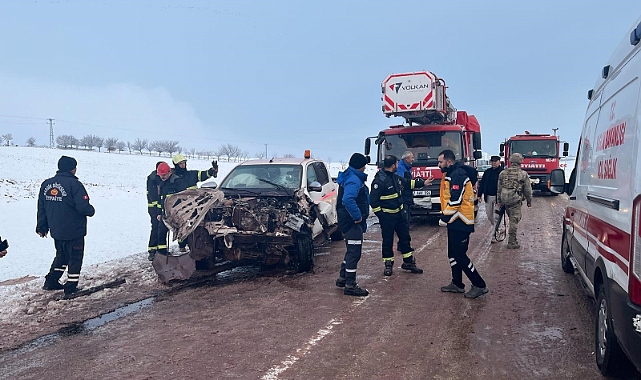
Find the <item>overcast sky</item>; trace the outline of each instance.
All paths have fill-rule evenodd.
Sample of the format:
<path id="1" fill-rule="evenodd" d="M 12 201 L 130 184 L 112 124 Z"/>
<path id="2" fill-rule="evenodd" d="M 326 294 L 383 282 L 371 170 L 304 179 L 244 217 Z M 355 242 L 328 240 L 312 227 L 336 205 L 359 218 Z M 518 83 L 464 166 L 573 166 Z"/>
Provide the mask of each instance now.
<path id="1" fill-rule="evenodd" d="M 213 149 L 230 142 L 253 154 L 268 147 L 269 155 L 299 154 L 310 148 L 316 157 L 345 161 L 353 151 L 362 151 L 364 138 L 402 120 L 387 120 L 381 112 L 380 83 L 389 73 L 428 70 L 445 79 L 453 106 L 477 115 L 482 127 L 483 150 L 495 154 L 502 139 L 521 132 L 551 133 L 554 127 L 575 151 L 587 101 L 586 92 L 592 87 L 611 53 L 641 14 L 641 2 L 637 0 L 504 0 L 393 1 L 204 1 L 191 0 L 53 1 L 5 0 L 0 3 L 0 134 L 12 133 L 16 144 L 24 145 L 28 137 L 34 136 L 39 144 L 48 144 L 50 134 L 45 118 L 55 118 L 54 133 L 81 136 L 88 133 L 130 141 L 137 138 L 178 140 L 184 148 Z"/>

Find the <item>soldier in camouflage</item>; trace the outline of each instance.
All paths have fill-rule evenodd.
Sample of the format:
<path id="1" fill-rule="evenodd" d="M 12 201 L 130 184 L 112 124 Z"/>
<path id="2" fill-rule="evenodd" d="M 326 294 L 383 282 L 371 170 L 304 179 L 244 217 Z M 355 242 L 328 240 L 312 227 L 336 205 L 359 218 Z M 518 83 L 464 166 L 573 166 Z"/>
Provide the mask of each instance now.
<path id="1" fill-rule="evenodd" d="M 528 174 L 519 167 L 523 161 L 523 156 L 519 153 L 515 153 L 510 156 L 510 167 L 502 171 L 499 175 L 497 197 L 497 206 L 505 205 L 507 215 L 509 219 L 508 240 L 507 249 L 518 249 L 520 246 L 517 240 L 517 232 L 518 224 L 522 216 L 521 208 L 523 199 L 526 199 L 527 207 L 531 207 L 532 197 L 532 190 L 530 180 Z"/>

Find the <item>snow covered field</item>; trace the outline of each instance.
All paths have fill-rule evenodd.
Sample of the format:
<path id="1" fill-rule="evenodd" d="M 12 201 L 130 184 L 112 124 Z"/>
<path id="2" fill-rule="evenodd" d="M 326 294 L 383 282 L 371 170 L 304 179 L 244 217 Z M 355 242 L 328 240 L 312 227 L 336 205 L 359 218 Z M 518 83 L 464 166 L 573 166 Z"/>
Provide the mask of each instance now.
<path id="1" fill-rule="evenodd" d="M 83 273 L 92 265 L 107 262 L 134 254 L 145 255 L 149 235 L 150 225 L 146 208 L 146 177 L 155 167 L 156 161 L 163 160 L 171 164 L 171 158 L 152 156 L 51 149 L 1 146 L 0 152 L 3 162 L 0 168 L 0 236 L 9 241 L 10 246 L 8 255 L 0 261 L 0 282 L 24 276 L 43 276 L 47 273 L 54 255 L 53 241 L 50 237 L 43 239 L 35 234 L 37 195 L 41 182 L 55 174 L 59 157 L 65 155 L 74 157 L 78 162 L 77 176 L 85 186 L 96 211 L 95 216 L 88 219 L 88 231 L 83 268 Z M 188 159 L 188 169 L 206 169 L 212 165 L 209 160 Z M 237 163 L 220 162 L 219 179 L 227 174 Z M 112 269 L 118 271 L 117 265 Z"/>
<path id="2" fill-rule="evenodd" d="M 73 156 L 78 162 L 77 176 L 85 186 L 96 211 L 95 217 L 88 218 L 88 229 L 82 275 L 95 271 L 91 266 L 108 262 L 116 274 L 122 264 L 115 260 L 134 255 L 145 257 L 149 234 L 150 224 L 146 208 L 146 177 L 155 167 L 157 161 L 162 160 L 171 164 L 171 158 L 145 155 L 36 148 L 0 146 L 0 153 L 3 163 L 0 167 L 0 236 L 9 241 L 10 246 L 8 255 L 0 261 L 0 282 L 26 276 L 42 277 L 46 274 L 55 254 L 51 237 L 43 239 L 35 234 L 37 203 L 37 194 L 42 181 L 54 175 L 57 169 L 57 162 L 61 155 Z M 206 169 L 212 165 L 209 160 L 188 159 L 188 169 Z M 219 162 L 218 183 L 237 163 Z M 330 165 L 330 175 L 335 177 L 343 165 L 337 163 Z M 369 182 L 373 179 L 376 170 L 375 166 L 368 166 Z M 104 270 L 105 265 L 101 265 L 100 271 Z"/>

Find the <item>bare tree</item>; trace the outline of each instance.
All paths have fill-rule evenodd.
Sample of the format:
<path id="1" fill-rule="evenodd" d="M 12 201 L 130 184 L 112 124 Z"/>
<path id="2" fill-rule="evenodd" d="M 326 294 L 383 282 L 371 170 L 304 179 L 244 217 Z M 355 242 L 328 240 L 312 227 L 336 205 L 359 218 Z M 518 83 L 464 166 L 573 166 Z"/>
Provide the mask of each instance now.
<path id="1" fill-rule="evenodd" d="M 265 158 L 265 153 L 264 151 L 260 151 L 256 153 L 255 152 L 255 157 L 259 159 L 261 159 Z"/>
<path id="2" fill-rule="evenodd" d="M 188 155 L 192 155 L 191 156 L 192 159 L 196 157 L 195 156 L 196 149 L 192 147 L 188 151 Z"/>
<path id="3" fill-rule="evenodd" d="M 178 141 L 168 140 L 166 141 L 164 141 L 165 147 L 166 145 L 166 150 L 170 155 L 176 152 L 182 151 L 182 148 L 179 147 L 179 143 Z"/>
<path id="4" fill-rule="evenodd" d="M 286 154 L 282 157 L 289 158 L 293 158 L 297 157 L 293 154 L 289 153 Z"/>
<path id="5" fill-rule="evenodd" d="M 27 139 L 26 143 L 28 147 L 34 147 L 36 142 L 36 139 L 33 137 L 29 137 L 31 138 Z"/>
<path id="6" fill-rule="evenodd" d="M 79 141 L 76 137 L 72 136 L 70 136 L 70 141 L 71 147 L 72 149 L 75 145 L 77 150 L 79 146 Z"/>
<path id="7" fill-rule="evenodd" d="M 104 141 L 103 145 L 107 150 L 107 152 L 111 152 L 117 149 L 116 146 L 117 142 L 118 144 L 118 139 L 116 138 L 108 138 Z"/>
<path id="8" fill-rule="evenodd" d="M 226 156 L 226 147 L 225 145 L 221 145 L 219 148 L 212 152 L 213 156 L 215 156 L 216 157 L 218 161 L 220 161 L 222 156 Z"/>
<path id="9" fill-rule="evenodd" d="M 58 146 L 64 148 L 62 149 L 67 149 L 71 147 L 72 147 L 74 137 L 69 135 L 59 135 L 56 139 L 56 144 L 57 142 Z"/>
<path id="10" fill-rule="evenodd" d="M 11 141 L 13 140 L 12 134 L 10 133 L 2 135 L 2 138 L 6 141 L 6 145 L 8 146 L 11 145 Z"/>
<path id="11" fill-rule="evenodd" d="M 165 148 L 165 144 L 161 141 L 154 141 L 149 143 L 149 148 L 150 152 L 153 151 L 158 152 L 158 156 L 161 156 L 162 153 L 167 151 Z"/>
<path id="12" fill-rule="evenodd" d="M 128 141 L 126 144 L 127 148 L 129 152 L 130 155 L 132 152 L 132 143 Z"/>
<path id="13" fill-rule="evenodd" d="M 0 138 L 0 145 L 2 145 L 2 144 L 4 140 L 4 139 L 1 135 Z"/>
<path id="14" fill-rule="evenodd" d="M 92 137 L 92 141 L 94 145 L 95 146 L 99 149 L 99 153 L 100 152 L 104 142 L 104 138 L 93 135 Z"/>
<path id="15" fill-rule="evenodd" d="M 123 141 L 117 141 L 115 144 L 115 148 L 117 149 L 119 153 L 126 149 L 126 143 Z"/>
<path id="16" fill-rule="evenodd" d="M 148 143 L 147 139 L 143 139 L 137 138 L 136 139 L 132 145 L 131 144 L 132 149 L 138 151 L 142 156 L 142 150 L 147 149 L 148 145 Z"/>

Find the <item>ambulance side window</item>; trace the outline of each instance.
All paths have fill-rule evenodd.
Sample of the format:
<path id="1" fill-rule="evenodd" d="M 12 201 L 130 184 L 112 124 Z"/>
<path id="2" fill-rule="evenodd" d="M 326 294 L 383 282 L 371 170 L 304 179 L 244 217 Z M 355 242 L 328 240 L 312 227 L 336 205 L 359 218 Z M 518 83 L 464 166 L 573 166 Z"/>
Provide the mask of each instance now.
<path id="1" fill-rule="evenodd" d="M 594 149 L 594 139 L 600 108 L 597 108 L 586 121 L 583 133 L 580 139 L 580 144 L 578 148 L 577 162 L 575 168 L 577 172 L 579 186 L 589 186 L 591 183 L 591 176 L 596 170 L 594 162 L 592 162 L 592 153 Z"/>

